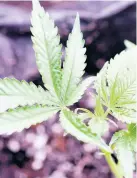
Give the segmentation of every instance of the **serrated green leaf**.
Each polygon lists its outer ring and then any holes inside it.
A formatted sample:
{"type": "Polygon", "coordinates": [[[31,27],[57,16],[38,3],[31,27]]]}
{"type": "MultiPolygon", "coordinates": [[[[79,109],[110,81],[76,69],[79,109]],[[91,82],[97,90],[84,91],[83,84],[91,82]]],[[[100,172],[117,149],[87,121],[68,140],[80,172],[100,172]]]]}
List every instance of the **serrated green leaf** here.
{"type": "Polygon", "coordinates": [[[120,165],[123,172],[123,174],[125,177],[126,178],[132,178],[133,176],[133,171],[135,168],[135,156],[134,154],[136,142],[136,125],[134,124],[129,124],[127,132],[126,130],[122,130],[118,132],[116,132],[113,136],[111,140],[110,145],[114,150],[116,153],[119,161],[119,165],[120,165]],[[127,161],[127,157],[128,159],[128,164],[127,161]]]}
{"type": "Polygon", "coordinates": [[[129,123],[128,128],[127,130],[123,130],[116,132],[113,136],[111,140],[110,145],[113,147],[118,140],[122,140],[123,138],[126,139],[129,144],[131,148],[131,150],[136,151],[136,140],[137,142],[136,138],[136,134],[137,126],[136,124],[130,124],[129,123]]]}
{"type": "Polygon", "coordinates": [[[55,28],[54,22],[49,18],[49,14],[47,12],[45,13],[44,9],[40,5],[38,1],[39,0],[33,0],[33,7],[31,23],[32,25],[31,30],[32,34],[32,38],[34,49],[36,56],[36,60],[38,67],[40,74],[41,72],[42,78],[46,88],[52,92],[55,96],[55,97],[59,97],[60,89],[61,78],[62,74],[61,69],[61,52],[60,37],[57,35],[58,31],[56,26],[55,28]]]}
{"type": "Polygon", "coordinates": [[[57,105],[57,102],[51,94],[43,89],[42,87],[38,87],[33,83],[32,82],[28,83],[25,81],[19,81],[13,78],[7,78],[3,79],[0,79],[0,112],[3,112],[10,108],[15,108],[20,105],[21,106],[37,104],[56,105],[57,105]]]}
{"type": "Polygon", "coordinates": [[[39,123],[40,123],[46,120],[50,117],[52,116],[60,110],[56,107],[50,106],[33,105],[35,106],[27,106],[18,108],[11,110],[8,111],[0,114],[0,134],[10,134],[14,132],[19,132],[23,130],[24,128],[28,128],[32,125],[39,123]]]}
{"type": "Polygon", "coordinates": [[[100,93],[101,98],[101,102],[110,109],[111,113],[112,114],[118,119],[124,122],[130,123],[133,122],[133,123],[137,123],[136,114],[136,92],[137,88],[136,87],[136,69],[137,51],[137,47],[134,47],[134,48],[123,51],[118,55],[114,56],[114,60],[112,59],[111,58],[110,63],[106,63],[101,71],[97,76],[97,81],[96,79],[95,85],[96,91],[100,93]]]}
{"type": "Polygon", "coordinates": [[[89,86],[90,86],[92,82],[93,82],[92,77],[89,77],[87,78],[80,83],[74,91],[73,90],[71,94],[70,92],[70,95],[67,100],[66,105],[67,106],[73,105],[75,103],[79,101],[82,97],[85,91],[88,87],[89,86]]]}
{"type": "MultiPolygon", "coordinates": [[[[78,13],[77,15],[72,32],[69,36],[69,38],[67,42],[66,55],[64,65],[62,80],[61,85],[61,93],[62,99],[66,105],[66,103],[70,103],[70,104],[78,101],[79,97],[79,96],[75,98],[77,100],[74,100],[72,99],[74,98],[70,98],[71,94],[77,90],[78,85],[81,80],[81,78],[84,73],[84,71],[86,64],[85,65],[86,58],[85,54],[86,50],[84,47],[83,49],[84,45],[83,36],[80,29],[80,23],[78,13]],[[68,100],[73,100],[71,102],[68,100]]],[[[82,89],[79,91],[79,92],[81,96],[81,90],[83,94],[83,87],[79,86],[82,89]]]]}
{"type": "Polygon", "coordinates": [[[100,147],[100,148],[104,149],[109,152],[111,152],[111,149],[106,145],[104,141],[95,134],[92,133],[89,127],[86,126],[81,120],[78,115],[72,112],[68,109],[63,109],[61,112],[60,116],[60,120],[61,124],[67,133],[69,133],[73,136],[77,138],[78,140],[88,143],[93,143],[100,147]]]}
{"type": "Polygon", "coordinates": [[[110,146],[113,147],[115,147],[115,143],[125,135],[125,130],[120,130],[122,131],[115,132],[115,133],[112,137],[110,142],[110,146]]]}
{"type": "Polygon", "coordinates": [[[103,67],[97,75],[94,85],[95,88],[97,93],[100,94],[101,99],[101,103],[102,103],[108,106],[109,100],[108,96],[109,94],[107,84],[107,74],[108,64],[109,66],[108,62],[106,62],[103,67]]]}

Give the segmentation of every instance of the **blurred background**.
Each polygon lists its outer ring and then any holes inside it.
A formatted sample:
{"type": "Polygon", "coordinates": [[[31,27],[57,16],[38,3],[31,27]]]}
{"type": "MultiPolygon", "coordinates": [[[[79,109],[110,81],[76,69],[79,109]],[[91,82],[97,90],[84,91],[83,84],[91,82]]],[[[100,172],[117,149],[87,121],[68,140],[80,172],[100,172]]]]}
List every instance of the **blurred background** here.
{"type": "MultiPolygon", "coordinates": [[[[19,133],[16,133],[10,136],[0,136],[0,178],[113,178],[105,160],[94,145],[81,143],[69,135],[63,138],[63,130],[58,121],[58,116],[54,116],[51,120],[32,127],[19,133]]],[[[125,49],[123,42],[126,39],[136,43],[136,6],[135,1],[127,1],[43,1],[42,4],[53,18],[59,29],[59,33],[61,36],[61,41],[63,45],[63,52],[66,45],[66,41],[72,28],[76,12],[79,12],[81,20],[81,27],[86,44],[87,52],[87,60],[86,75],[96,75],[106,61],[110,60],[111,57],[125,49]]],[[[0,1],[0,78],[9,77],[14,77],[20,80],[32,81],[37,85],[43,85],[42,81],[36,66],[34,54],[32,47],[30,28],[30,19],[32,6],[30,1],[0,1]]],[[[94,99],[90,96],[88,91],[93,91],[89,88],[83,97],[76,105],[78,107],[83,107],[93,109],[95,105],[94,99]]],[[[110,131],[104,137],[108,143],[112,135],[117,129],[116,127],[110,126],[110,131]]],[[[123,127],[120,123],[119,128],[123,127]]]]}

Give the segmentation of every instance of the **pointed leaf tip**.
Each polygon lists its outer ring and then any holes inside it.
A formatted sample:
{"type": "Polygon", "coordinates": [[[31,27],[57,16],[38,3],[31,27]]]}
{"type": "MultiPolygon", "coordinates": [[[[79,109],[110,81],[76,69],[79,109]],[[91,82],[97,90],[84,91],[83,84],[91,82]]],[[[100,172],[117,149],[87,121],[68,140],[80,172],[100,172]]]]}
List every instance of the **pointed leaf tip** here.
{"type": "Polygon", "coordinates": [[[76,19],[79,19],[79,13],[77,11],[76,15],[76,19]]]}
{"type": "Polygon", "coordinates": [[[79,13],[77,12],[74,24],[73,31],[75,29],[76,30],[80,29],[80,22],[79,13]]]}
{"type": "Polygon", "coordinates": [[[36,9],[38,9],[40,7],[40,3],[39,0],[32,0],[32,4],[33,10],[36,9]]]}
{"type": "Polygon", "coordinates": [[[62,73],[61,68],[61,50],[60,39],[58,35],[58,31],[56,26],[55,26],[54,22],[50,17],[49,15],[45,10],[40,4],[38,0],[33,0],[33,9],[31,21],[31,28],[32,36],[33,46],[35,53],[37,66],[39,71],[42,76],[42,79],[46,88],[47,89],[55,96],[58,101],[59,101],[60,89],[61,77],[62,73]],[[45,71],[47,72],[45,75],[45,71]],[[51,50],[52,47],[52,52],[51,50]]]}
{"type": "Polygon", "coordinates": [[[130,49],[136,46],[137,45],[132,42],[126,39],[124,41],[124,46],[125,44],[126,48],[130,49]]]}

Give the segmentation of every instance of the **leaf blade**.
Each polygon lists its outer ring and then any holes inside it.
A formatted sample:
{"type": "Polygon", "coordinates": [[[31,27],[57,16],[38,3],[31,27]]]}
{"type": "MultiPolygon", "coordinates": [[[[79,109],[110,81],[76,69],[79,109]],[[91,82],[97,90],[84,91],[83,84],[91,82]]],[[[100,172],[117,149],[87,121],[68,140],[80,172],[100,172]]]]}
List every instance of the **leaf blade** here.
{"type": "Polygon", "coordinates": [[[135,169],[135,159],[134,155],[136,150],[135,151],[136,141],[136,126],[135,124],[131,124],[128,126],[128,130],[122,130],[118,132],[116,132],[113,136],[111,140],[110,145],[114,150],[116,152],[119,162],[119,164],[122,170],[123,174],[126,177],[124,178],[129,178],[133,177],[133,172],[135,169]],[[128,159],[128,165],[127,162],[127,157],[128,159]],[[133,131],[134,133],[131,132],[133,131]]]}
{"type": "Polygon", "coordinates": [[[87,88],[90,86],[93,81],[92,77],[89,77],[87,78],[80,83],[77,87],[71,94],[69,97],[68,102],[67,100],[66,106],[68,106],[72,105],[80,100],[82,97],[87,88]]]}
{"type": "Polygon", "coordinates": [[[64,109],[63,111],[62,109],[60,116],[60,120],[61,124],[66,131],[67,132],[71,134],[71,135],[75,137],[79,140],[87,143],[93,143],[104,149],[109,152],[111,152],[111,149],[106,145],[104,141],[95,134],[93,134],[87,126],[83,123],[81,121],[79,117],[68,109],[64,109]]]}
{"type": "Polygon", "coordinates": [[[72,32],[69,36],[69,38],[67,42],[66,55],[63,71],[63,73],[61,85],[62,86],[61,93],[62,99],[66,104],[70,96],[71,92],[75,91],[77,87],[77,85],[81,80],[81,78],[84,73],[86,57],[85,54],[84,42],[82,36],[82,34],[80,28],[80,24],[79,15],[77,14],[75,22],[73,28],[72,32]]]}
{"type": "Polygon", "coordinates": [[[0,113],[0,134],[11,134],[14,132],[19,132],[23,130],[24,128],[28,128],[33,124],[35,124],[40,123],[44,121],[50,117],[54,114],[58,112],[59,109],[56,107],[48,107],[39,105],[36,105],[32,106],[28,106],[22,107],[7,111],[8,112],[0,113]]]}
{"type": "Polygon", "coordinates": [[[33,36],[32,37],[33,45],[36,56],[36,61],[39,71],[42,76],[42,78],[46,88],[52,92],[55,96],[55,97],[59,97],[60,85],[62,73],[61,68],[61,50],[60,39],[58,35],[57,36],[58,31],[56,26],[55,28],[54,22],[49,18],[49,14],[45,13],[44,9],[40,6],[40,4],[38,0],[33,0],[33,7],[31,23],[32,25],[31,31],[33,36]]]}
{"type": "Polygon", "coordinates": [[[96,91],[101,93],[100,94],[102,99],[101,101],[103,105],[107,106],[110,110],[112,115],[116,117],[118,119],[124,122],[131,123],[137,123],[137,120],[135,116],[136,114],[136,89],[137,91],[136,84],[136,67],[137,51],[137,47],[136,47],[122,51],[118,56],[118,54],[114,57],[115,58],[110,60],[110,63],[106,63],[101,71],[97,76],[97,81],[96,79],[95,85],[96,91]]]}
{"type": "Polygon", "coordinates": [[[18,107],[19,105],[21,106],[37,104],[56,105],[57,105],[56,101],[52,95],[47,91],[46,91],[41,87],[40,86],[38,87],[33,83],[32,82],[28,83],[25,81],[18,81],[17,79],[11,78],[3,78],[5,79],[0,79],[0,112],[3,112],[10,108],[12,109],[18,107]]]}

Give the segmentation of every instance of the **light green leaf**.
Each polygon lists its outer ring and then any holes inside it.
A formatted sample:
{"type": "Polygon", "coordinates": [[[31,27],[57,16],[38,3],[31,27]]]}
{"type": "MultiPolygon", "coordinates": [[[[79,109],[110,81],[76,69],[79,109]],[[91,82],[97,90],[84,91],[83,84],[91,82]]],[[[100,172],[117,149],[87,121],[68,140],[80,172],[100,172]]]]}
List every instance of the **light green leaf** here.
{"type": "Polygon", "coordinates": [[[119,143],[117,144],[117,148],[116,150],[119,161],[119,164],[123,170],[124,176],[126,178],[133,178],[133,171],[135,168],[135,160],[134,156],[135,156],[132,151],[127,148],[127,144],[129,143],[125,142],[122,142],[124,143],[119,143]]]}
{"type": "Polygon", "coordinates": [[[61,111],[60,117],[60,121],[62,126],[65,130],[66,132],[71,134],[71,135],[75,137],[79,140],[87,143],[93,143],[100,147],[101,148],[106,150],[107,151],[111,152],[111,149],[106,145],[104,141],[95,134],[92,133],[89,127],[84,124],[81,120],[78,115],[72,112],[68,109],[66,108],[61,111]]]}
{"type": "Polygon", "coordinates": [[[104,118],[92,118],[89,122],[88,124],[92,132],[93,133],[97,134],[100,138],[104,133],[108,131],[109,127],[108,123],[105,119],[104,121],[104,118]]]}
{"type": "MultiPolygon", "coordinates": [[[[74,98],[70,98],[71,94],[77,90],[78,85],[81,80],[81,78],[84,73],[84,71],[86,64],[85,65],[86,57],[85,55],[86,49],[82,47],[84,47],[84,43],[83,36],[81,32],[80,27],[79,15],[77,13],[77,15],[72,32],[69,36],[69,38],[67,42],[66,54],[64,66],[62,79],[61,86],[61,93],[62,99],[66,105],[67,102],[67,104],[71,104],[78,101],[79,97],[80,96],[78,96],[74,99],[77,99],[75,100],[72,99],[74,98]],[[70,100],[74,100],[72,101],[68,101],[70,100]]],[[[83,94],[83,86],[80,85],[79,87],[80,91],[77,92],[81,93],[78,95],[81,95],[82,92],[83,94]]],[[[85,91],[85,88],[84,89],[85,91]]]]}
{"type": "MultiPolygon", "coordinates": [[[[99,94],[95,96],[96,102],[96,106],[94,111],[94,115],[97,117],[104,117],[105,112],[104,111],[103,107],[101,103],[101,98],[99,94]]],[[[106,119],[105,117],[104,119],[106,119]]]]}
{"type": "Polygon", "coordinates": [[[95,83],[95,87],[97,92],[99,92],[102,99],[101,102],[110,109],[111,113],[118,119],[119,119],[124,122],[130,123],[133,122],[133,123],[137,123],[136,114],[136,92],[137,88],[136,87],[136,69],[137,51],[137,47],[134,47],[134,48],[123,51],[118,55],[118,53],[112,60],[111,58],[110,63],[107,62],[104,66],[100,73],[97,75],[97,79],[95,83]]]}
{"type": "Polygon", "coordinates": [[[57,105],[57,102],[51,94],[43,89],[42,87],[38,87],[33,83],[32,82],[28,83],[25,81],[19,81],[13,78],[7,78],[3,79],[0,79],[0,112],[3,112],[10,108],[15,108],[20,105],[21,106],[37,104],[56,105],[57,105]]]}
{"type": "Polygon", "coordinates": [[[135,168],[135,153],[136,137],[136,125],[134,124],[130,124],[128,128],[128,131],[124,130],[117,132],[114,134],[110,143],[110,146],[113,148],[117,155],[119,161],[119,165],[120,165],[122,170],[125,177],[126,178],[132,178],[133,176],[133,171],[135,168]],[[127,157],[128,159],[128,164],[127,161],[127,157]]]}
{"type": "Polygon", "coordinates": [[[107,116],[105,112],[104,111],[102,104],[101,104],[99,95],[97,95],[95,96],[96,100],[96,106],[94,111],[94,115],[90,110],[82,108],[79,108],[74,111],[83,111],[83,113],[79,113],[79,115],[78,115],[81,120],[84,121],[87,119],[89,119],[88,122],[89,127],[91,130],[91,132],[99,136],[100,137],[106,132],[108,131],[109,127],[109,125],[107,121],[107,116]]]}
{"type": "Polygon", "coordinates": [[[0,114],[0,134],[10,134],[14,132],[19,132],[23,130],[24,128],[28,128],[32,125],[39,123],[40,123],[46,120],[54,114],[58,112],[60,110],[56,107],[50,106],[33,105],[35,106],[28,106],[17,108],[13,110],[8,110],[7,112],[3,113],[0,114]]]}
{"type": "Polygon", "coordinates": [[[109,127],[109,125],[107,121],[107,116],[104,111],[103,107],[101,103],[101,97],[98,95],[95,96],[96,100],[96,106],[94,112],[94,117],[90,120],[88,124],[89,124],[89,128],[90,127],[92,132],[97,134],[98,136],[102,136],[104,133],[108,131],[109,127]]]}
{"type": "Polygon", "coordinates": [[[60,90],[61,76],[62,76],[61,71],[61,52],[60,37],[57,35],[58,31],[56,26],[55,28],[54,22],[49,18],[49,14],[44,11],[43,7],[41,7],[38,1],[39,0],[33,0],[33,7],[31,23],[32,25],[31,30],[32,34],[32,38],[34,49],[36,56],[36,60],[40,74],[42,75],[42,78],[46,88],[51,91],[54,95],[59,97],[60,90]]]}
{"type": "Polygon", "coordinates": [[[128,136],[130,144],[132,149],[136,152],[137,150],[137,125],[135,124],[129,124],[128,126],[128,130],[129,138],[128,136]]]}
{"type": "Polygon", "coordinates": [[[136,135],[137,125],[135,124],[129,124],[127,128],[129,129],[126,130],[122,130],[115,133],[112,138],[110,144],[112,147],[115,147],[115,143],[119,140],[122,140],[123,138],[126,139],[129,144],[131,148],[131,150],[136,151],[136,135]]]}
{"type": "Polygon", "coordinates": [[[106,62],[103,67],[97,75],[94,85],[95,88],[97,93],[100,94],[101,99],[101,103],[103,103],[103,104],[108,106],[109,102],[109,96],[108,98],[109,94],[107,84],[107,74],[108,64],[109,66],[108,62],[106,62]]]}
{"type": "Polygon", "coordinates": [[[93,82],[92,77],[89,77],[87,78],[80,83],[74,91],[73,90],[71,94],[70,92],[70,95],[67,100],[66,105],[67,106],[73,105],[75,103],[79,101],[82,97],[85,91],[88,87],[89,86],[90,86],[92,82],[93,82]]]}
{"type": "Polygon", "coordinates": [[[126,48],[130,49],[135,47],[136,45],[130,41],[128,40],[124,40],[124,45],[125,43],[126,48]]]}
{"type": "Polygon", "coordinates": [[[125,130],[120,130],[122,131],[115,132],[115,133],[111,139],[110,144],[110,145],[113,149],[115,147],[115,143],[125,135],[125,130]]]}

